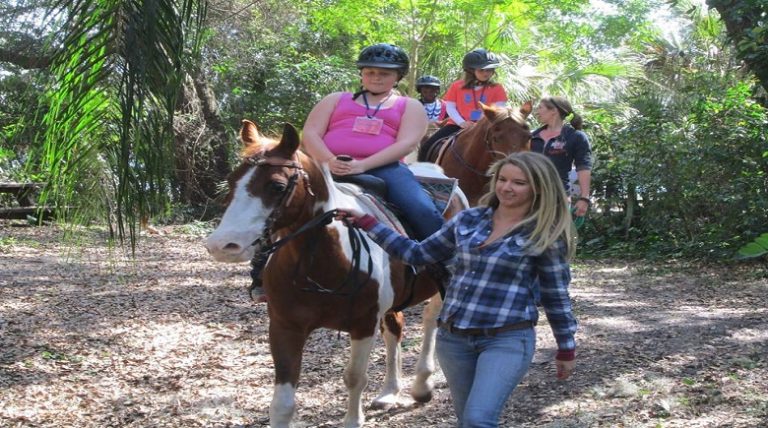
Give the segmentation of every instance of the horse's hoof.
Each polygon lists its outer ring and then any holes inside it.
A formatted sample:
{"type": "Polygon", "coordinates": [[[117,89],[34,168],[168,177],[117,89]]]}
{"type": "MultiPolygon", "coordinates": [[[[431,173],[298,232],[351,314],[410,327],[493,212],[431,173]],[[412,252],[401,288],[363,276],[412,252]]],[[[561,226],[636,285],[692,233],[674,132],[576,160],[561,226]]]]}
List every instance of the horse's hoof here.
{"type": "Polygon", "coordinates": [[[375,410],[388,410],[402,406],[401,398],[396,394],[387,394],[380,397],[374,400],[371,404],[371,408],[375,410]]]}
{"type": "Polygon", "coordinates": [[[267,296],[263,289],[260,287],[256,287],[249,291],[249,292],[251,299],[256,303],[267,303],[268,301],[267,296]]]}
{"type": "Polygon", "coordinates": [[[412,395],[412,398],[417,402],[422,403],[426,403],[431,401],[433,397],[433,395],[432,391],[428,391],[427,393],[419,395],[412,395]]]}

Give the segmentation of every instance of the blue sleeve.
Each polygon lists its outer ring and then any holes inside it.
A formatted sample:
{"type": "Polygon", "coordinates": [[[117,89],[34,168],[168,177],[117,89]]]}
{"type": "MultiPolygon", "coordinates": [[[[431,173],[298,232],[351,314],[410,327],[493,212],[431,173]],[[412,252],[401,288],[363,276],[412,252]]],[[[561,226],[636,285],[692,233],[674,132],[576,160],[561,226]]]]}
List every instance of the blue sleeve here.
{"type": "Polygon", "coordinates": [[[557,343],[559,351],[574,350],[576,345],[574,336],[577,329],[577,322],[573,314],[568,288],[571,278],[570,268],[566,258],[566,250],[564,241],[560,241],[536,258],[536,270],[539,281],[542,305],[557,343]]]}
{"type": "Polygon", "coordinates": [[[417,266],[433,264],[453,257],[456,248],[455,229],[458,219],[462,215],[457,215],[447,222],[436,232],[422,241],[418,241],[408,238],[380,223],[368,231],[368,235],[390,255],[409,264],[417,266]]]}
{"type": "Polygon", "coordinates": [[[573,157],[575,166],[577,171],[584,170],[591,170],[593,165],[591,148],[588,137],[583,131],[577,131],[572,134],[570,148],[572,157],[573,157]]]}

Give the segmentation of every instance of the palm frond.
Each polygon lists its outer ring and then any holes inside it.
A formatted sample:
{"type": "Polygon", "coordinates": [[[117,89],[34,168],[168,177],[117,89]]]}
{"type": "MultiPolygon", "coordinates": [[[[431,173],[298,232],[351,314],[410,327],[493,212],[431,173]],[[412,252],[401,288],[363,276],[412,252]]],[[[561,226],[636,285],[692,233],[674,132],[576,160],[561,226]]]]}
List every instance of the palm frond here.
{"type": "Polygon", "coordinates": [[[97,217],[104,218],[104,210],[109,210],[116,223],[119,239],[130,234],[131,244],[135,242],[135,226],[139,218],[162,209],[170,194],[169,181],[173,171],[173,147],[172,120],[177,94],[183,80],[185,58],[199,50],[201,23],[206,11],[206,2],[189,0],[158,0],[106,1],[81,0],[59,2],[52,7],[52,14],[64,13],[67,17],[63,29],[65,36],[57,51],[52,69],[58,83],[48,91],[49,110],[45,117],[44,145],[40,155],[41,169],[47,172],[50,185],[46,196],[62,204],[80,208],[74,218],[84,221],[97,217]],[[112,200],[93,201],[88,199],[96,181],[106,178],[115,184],[112,195],[100,192],[101,197],[107,196],[112,200]]]}

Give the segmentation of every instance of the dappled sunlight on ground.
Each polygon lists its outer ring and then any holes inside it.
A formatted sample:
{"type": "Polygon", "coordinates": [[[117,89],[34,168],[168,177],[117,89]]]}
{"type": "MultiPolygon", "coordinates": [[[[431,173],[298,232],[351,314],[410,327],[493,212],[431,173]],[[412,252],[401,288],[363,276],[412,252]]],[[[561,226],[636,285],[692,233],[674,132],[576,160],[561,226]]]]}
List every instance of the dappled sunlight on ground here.
{"type": "MultiPolygon", "coordinates": [[[[244,289],[249,284],[248,265],[214,264],[202,246],[203,236],[178,227],[159,228],[162,233],[143,236],[134,258],[106,243],[103,231],[80,230],[77,245],[66,245],[58,228],[4,228],[0,265],[0,426],[266,427],[274,374],[268,345],[266,305],[252,304],[244,289]]],[[[502,427],[753,427],[764,426],[768,415],[768,281],[764,272],[739,272],[707,267],[647,266],[640,262],[578,262],[571,291],[579,324],[576,374],[566,382],[554,380],[555,343],[544,316],[537,328],[537,351],[531,371],[518,388],[502,418],[502,427]]],[[[324,428],[340,426],[347,397],[341,376],[350,350],[348,337],[329,330],[314,331],[307,344],[299,389],[297,426],[324,428]]],[[[404,395],[403,406],[385,410],[366,409],[367,427],[453,427],[455,423],[444,376],[439,372],[433,378],[436,387],[433,401],[425,405],[410,403],[404,395]]],[[[407,325],[403,359],[406,395],[418,355],[421,307],[406,309],[407,325]]],[[[371,358],[365,403],[372,402],[383,382],[384,348],[380,337],[371,358]]]]}

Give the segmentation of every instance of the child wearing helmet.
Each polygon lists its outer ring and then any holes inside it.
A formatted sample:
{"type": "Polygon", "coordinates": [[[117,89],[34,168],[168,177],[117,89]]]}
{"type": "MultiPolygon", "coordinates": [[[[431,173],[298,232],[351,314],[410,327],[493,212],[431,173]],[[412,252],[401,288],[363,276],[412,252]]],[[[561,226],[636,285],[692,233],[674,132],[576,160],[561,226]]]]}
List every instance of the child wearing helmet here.
{"type": "Polygon", "coordinates": [[[445,103],[437,97],[441,87],[441,82],[437,77],[429,75],[425,75],[416,80],[416,90],[419,94],[419,99],[424,107],[430,125],[435,124],[441,125],[441,123],[446,117],[447,113],[445,103]]]}
{"type": "Polygon", "coordinates": [[[496,68],[500,67],[501,63],[498,56],[484,49],[474,49],[466,54],[463,59],[464,79],[458,80],[451,84],[444,97],[448,119],[448,123],[420,146],[418,157],[418,161],[428,161],[429,151],[437,141],[450,136],[462,129],[469,128],[482,117],[480,103],[505,107],[507,103],[506,92],[502,86],[492,80],[496,68]]]}
{"type": "Polygon", "coordinates": [[[303,128],[302,145],[309,155],[321,162],[327,163],[332,174],[339,176],[363,174],[375,176],[386,183],[387,199],[398,207],[414,230],[417,239],[421,240],[439,229],[444,222],[441,214],[402,159],[417,147],[427,128],[427,119],[422,104],[416,99],[399,95],[395,88],[409,70],[409,59],[404,50],[395,45],[380,43],[363,49],[356,64],[360,72],[362,87],[357,93],[342,92],[332,93],[321,100],[311,111],[303,128]]]}

